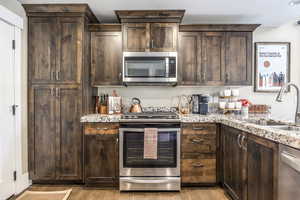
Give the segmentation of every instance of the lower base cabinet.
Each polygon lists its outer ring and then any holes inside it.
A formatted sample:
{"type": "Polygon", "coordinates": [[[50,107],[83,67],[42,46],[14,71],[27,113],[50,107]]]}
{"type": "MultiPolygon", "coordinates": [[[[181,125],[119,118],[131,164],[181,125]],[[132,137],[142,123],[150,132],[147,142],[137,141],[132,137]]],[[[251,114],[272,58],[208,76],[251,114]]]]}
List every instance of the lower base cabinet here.
{"type": "Polygon", "coordinates": [[[226,126],[221,126],[221,136],[223,164],[223,187],[234,200],[278,200],[277,196],[278,158],[278,144],[263,138],[226,126]]]}
{"type": "Polygon", "coordinates": [[[111,187],[116,187],[118,184],[118,124],[102,123],[96,123],[92,124],[85,124],[85,158],[84,156],[85,163],[85,184],[88,186],[111,187]]]}
{"type": "Polygon", "coordinates": [[[248,179],[247,190],[247,200],[277,200],[278,198],[277,190],[278,170],[278,144],[274,143],[274,142],[251,135],[249,135],[247,143],[247,175],[248,179]]]}
{"type": "Polygon", "coordinates": [[[186,123],[182,125],[182,132],[181,155],[181,176],[182,184],[187,186],[192,185],[213,185],[217,183],[217,161],[216,157],[217,153],[217,124],[197,123],[186,123]]]}

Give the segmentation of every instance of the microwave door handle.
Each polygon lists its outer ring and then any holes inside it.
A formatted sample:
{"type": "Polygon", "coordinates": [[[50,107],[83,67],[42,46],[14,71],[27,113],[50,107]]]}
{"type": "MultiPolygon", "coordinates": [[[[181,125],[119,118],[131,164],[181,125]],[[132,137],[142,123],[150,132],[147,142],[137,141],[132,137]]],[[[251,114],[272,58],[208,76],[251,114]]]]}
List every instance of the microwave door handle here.
{"type": "Polygon", "coordinates": [[[169,57],[164,58],[166,59],[166,78],[170,77],[169,76],[169,57]]]}

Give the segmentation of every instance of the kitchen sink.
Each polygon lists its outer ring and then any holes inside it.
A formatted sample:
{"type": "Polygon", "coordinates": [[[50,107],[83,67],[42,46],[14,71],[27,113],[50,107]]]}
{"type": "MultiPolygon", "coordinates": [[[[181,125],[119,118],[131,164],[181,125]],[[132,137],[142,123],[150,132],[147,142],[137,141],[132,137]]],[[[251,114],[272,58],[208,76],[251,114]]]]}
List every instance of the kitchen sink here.
{"type": "Polygon", "coordinates": [[[290,131],[300,131],[300,127],[296,126],[288,125],[282,125],[280,126],[269,126],[272,128],[281,130],[290,131]]]}
{"type": "Polygon", "coordinates": [[[258,125],[265,126],[282,126],[286,125],[286,124],[282,122],[278,122],[273,120],[257,119],[248,119],[246,122],[258,125]]]}

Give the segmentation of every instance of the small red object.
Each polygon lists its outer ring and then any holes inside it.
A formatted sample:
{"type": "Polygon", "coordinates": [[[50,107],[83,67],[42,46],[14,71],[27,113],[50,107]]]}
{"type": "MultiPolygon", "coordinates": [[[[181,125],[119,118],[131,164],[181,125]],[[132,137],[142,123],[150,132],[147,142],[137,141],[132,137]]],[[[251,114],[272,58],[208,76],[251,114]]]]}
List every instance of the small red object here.
{"type": "Polygon", "coordinates": [[[251,102],[247,99],[239,99],[239,100],[242,104],[242,106],[247,106],[247,107],[251,105],[251,102]]]}

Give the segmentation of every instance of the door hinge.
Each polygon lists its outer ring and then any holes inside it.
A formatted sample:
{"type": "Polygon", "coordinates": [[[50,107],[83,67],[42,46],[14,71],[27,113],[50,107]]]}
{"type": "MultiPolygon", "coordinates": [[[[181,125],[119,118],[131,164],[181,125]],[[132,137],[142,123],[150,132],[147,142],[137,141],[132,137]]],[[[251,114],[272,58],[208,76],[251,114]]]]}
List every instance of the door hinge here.
{"type": "Polygon", "coordinates": [[[15,40],[12,40],[12,49],[15,50],[16,44],[15,45],[15,40]]]}
{"type": "Polygon", "coordinates": [[[14,171],[13,174],[14,181],[18,180],[17,179],[17,171],[14,171]]]}
{"type": "Polygon", "coordinates": [[[19,105],[14,105],[16,104],[12,105],[11,109],[12,107],[12,115],[16,115],[16,109],[18,106],[19,105]]]}

